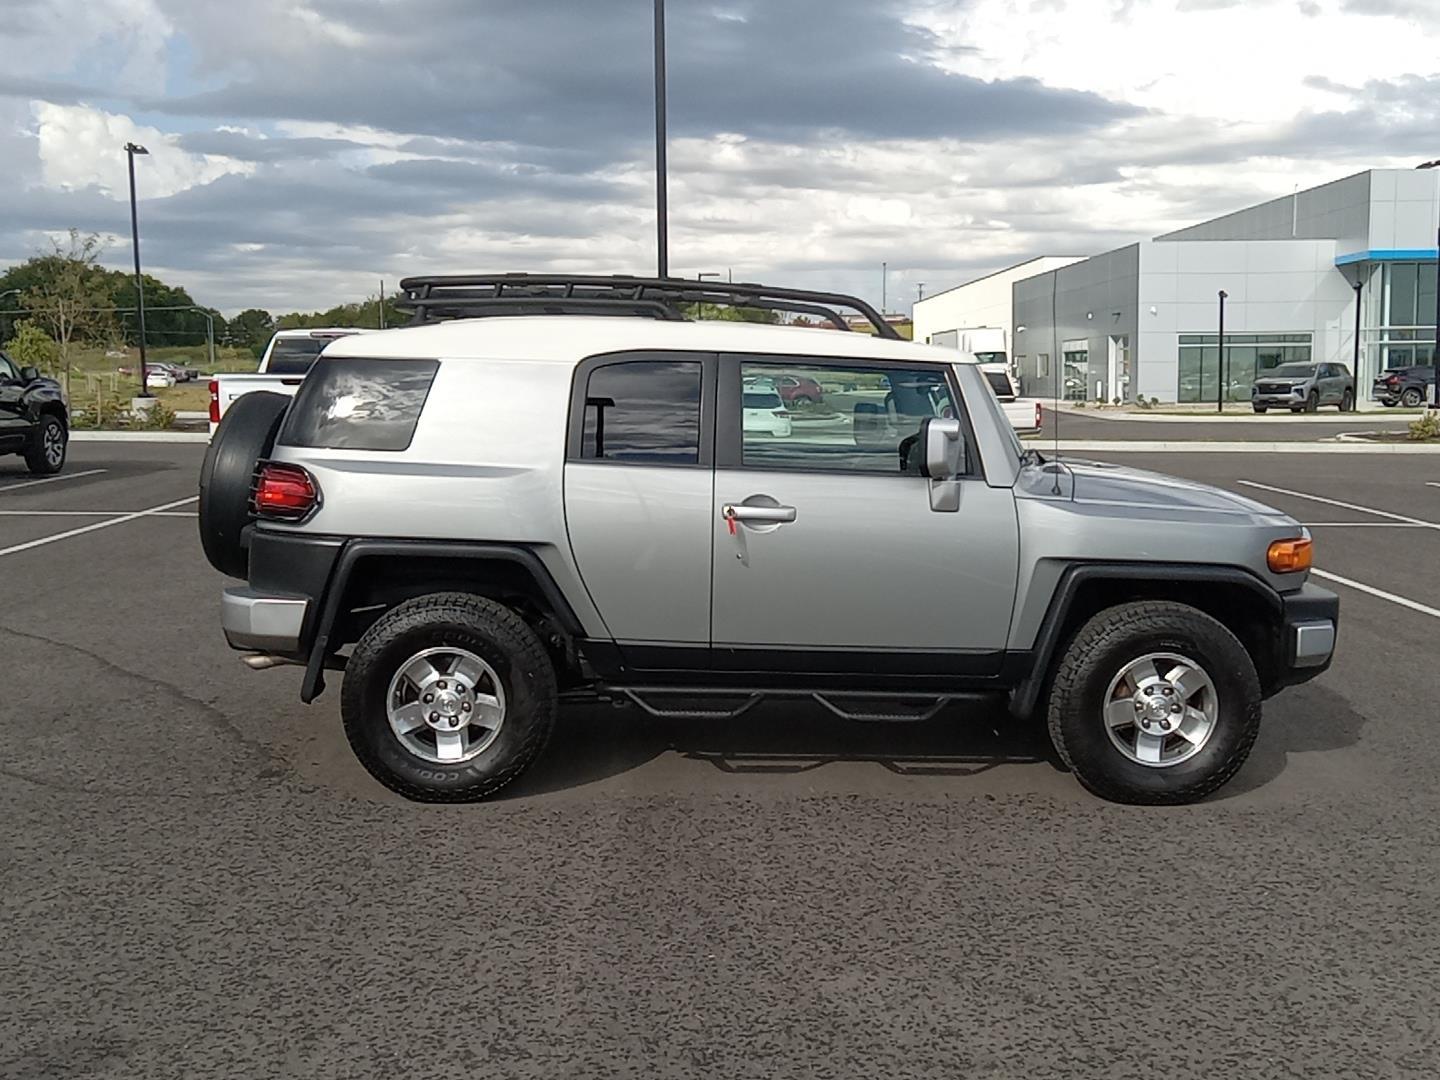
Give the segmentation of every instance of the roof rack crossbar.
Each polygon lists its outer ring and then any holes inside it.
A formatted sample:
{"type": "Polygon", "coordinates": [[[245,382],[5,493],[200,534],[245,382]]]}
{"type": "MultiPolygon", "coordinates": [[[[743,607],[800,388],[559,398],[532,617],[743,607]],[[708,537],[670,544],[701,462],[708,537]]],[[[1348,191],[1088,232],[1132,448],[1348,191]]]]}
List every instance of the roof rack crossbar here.
{"type": "Polygon", "coordinates": [[[673,308],[657,300],[618,300],[582,297],[545,297],[507,296],[502,299],[494,297],[436,297],[408,302],[403,306],[415,312],[411,325],[425,323],[436,317],[467,317],[476,313],[493,315],[524,314],[584,314],[645,315],[666,321],[684,321],[683,316],[673,308]]]}
{"type": "Polygon", "coordinates": [[[451,310],[457,318],[499,313],[520,298],[533,310],[543,310],[546,302],[583,306],[588,312],[606,309],[655,315],[657,306],[671,312],[663,318],[683,318],[676,305],[705,304],[818,315],[837,327],[853,329],[834,308],[851,308],[862,316],[878,336],[899,340],[900,335],[873,306],[857,297],[837,293],[771,287],[755,283],[716,282],[675,278],[647,278],[628,275],[523,274],[415,276],[402,279],[400,306],[415,311],[417,322],[443,316],[451,310]],[[644,304],[643,313],[635,306],[644,304]]]}

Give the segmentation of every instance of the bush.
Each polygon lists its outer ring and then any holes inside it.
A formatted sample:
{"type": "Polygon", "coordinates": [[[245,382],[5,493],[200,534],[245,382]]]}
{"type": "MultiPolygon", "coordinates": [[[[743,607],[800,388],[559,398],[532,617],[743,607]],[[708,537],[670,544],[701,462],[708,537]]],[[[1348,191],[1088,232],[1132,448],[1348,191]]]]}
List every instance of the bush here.
{"type": "Polygon", "coordinates": [[[72,398],[71,427],[88,429],[117,428],[124,414],[120,397],[107,392],[101,391],[93,395],[82,394],[72,398]]]}
{"type": "Polygon", "coordinates": [[[174,424],[176,417],[175,411],[162,401],[157,399],[146,412],[136,415],[134,427],[150,430],[167,430],[174,424]]]}
{"type": "Polygon", "coordinates": [[[1410,423],[1409,428],[1409,438],[1414,441],[1424,441],[1440,439],[1440,410],[1431,409],[1410,423]]]}
{"type": "Polygon", "coordinates": [[[31,366],[47,370],[54,369],[58,361],[58,347],[46,332],[30,320],[24,320],[15,325],[15,337],[5,344],[5,350],[17,365],[23,367],[31,366]]]}

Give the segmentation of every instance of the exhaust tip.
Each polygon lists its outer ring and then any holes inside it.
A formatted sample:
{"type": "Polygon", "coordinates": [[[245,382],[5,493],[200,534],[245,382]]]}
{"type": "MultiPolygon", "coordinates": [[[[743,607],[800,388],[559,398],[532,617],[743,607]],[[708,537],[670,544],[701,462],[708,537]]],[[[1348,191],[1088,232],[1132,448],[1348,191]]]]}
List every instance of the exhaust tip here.
{"type": "Polygon", "coordinates": [[[241,656],[241,661],[253,670],[265,670],[273,667],[290,665],[299,666],[301,662],[273,654],[257,653],[251,653],[241,656]]]}

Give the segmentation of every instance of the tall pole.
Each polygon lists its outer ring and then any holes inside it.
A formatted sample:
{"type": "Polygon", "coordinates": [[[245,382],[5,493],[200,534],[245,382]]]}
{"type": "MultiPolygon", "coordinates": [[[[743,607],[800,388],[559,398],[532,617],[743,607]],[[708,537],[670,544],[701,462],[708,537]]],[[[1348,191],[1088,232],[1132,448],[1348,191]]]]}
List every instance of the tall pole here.
{"type": "Polygon", "coordinates": [[[379,284],[378,326],[382,330],[386,328],[384,303],[385,305],[385,291],[384,280],[382,277],[379,284]]]}
{"type": "Polygon", "coordinates": [[[1436,302],[1436,341],[1432,356],[1432,366],[1435,372],[1434,391],[1434,397],[1430,407],[1440,411],[1440,231],[1437,231],[1437,279],[1436,302]]]}
{"type": "Polygon", "coordinates": [[[1357,387],[1361,385],[1362,375],[1360,370],[1361,354],[1360,346],[1362,322],[1362,301],[1363,279],[1360,275],[1364,272],[1357,268],[1357,280],[1354,285],[1356,306],[1352,372],[1357,387]]]}
{"type": "Polygon", "coordinates": [[[1225,390],[1224,377],[1224,364],[1225,348],[1224,344],[1225,302],[1228,294],[1223,289],[1218,292],[1219,304],[1219,315],[1217,361],[1217,413],[1223,412],[1223,406],[1225,390]]]}
{"type": "Polygon", "coordinates": [[[657,235],[657,257],[658,277],[668,277],[668,230],[666,77],[664,0],[654,0],[654,64],[655,86],[657,235]]]}
{"type": "Polygon", "coordinates": [[[138,221],[134,158],[136,154],[149,154],[146,149],[133,143],[127,143],[125,149],[127,154],[132,225],[132,247],[133,251],[139,346],[140,385],[139,397],[151,397],[148,388],[146,350],[146,336],[143,287],[138,236],[138,221]]]}
{"type": "Polygon", "coordinates": [[[888,262],[882,262],[882,296],[881,315],[883,316],[886,312],[888,296],[888,262]]]}

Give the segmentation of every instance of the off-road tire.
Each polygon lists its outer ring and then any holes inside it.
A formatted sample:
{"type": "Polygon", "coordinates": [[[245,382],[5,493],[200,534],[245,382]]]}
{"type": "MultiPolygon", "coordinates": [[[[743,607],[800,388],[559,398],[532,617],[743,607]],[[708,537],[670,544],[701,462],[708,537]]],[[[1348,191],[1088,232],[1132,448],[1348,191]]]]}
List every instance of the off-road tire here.
{"type": "Polygon", "coordinates": [[[291,398],[266,390],[239,396],[220,421],[203,459],[199,480],[198,525],[203,550],[212,567],[231,577],[245,578],[248,570],[248,553],[243,546],[243,530],[255,519],[249,504],[251,483],[257,462],[270,453],[291,398]]]}
{"type": "Polygon", "coordinates": [[[1222,623],[1194,608],[1170,601],[1139,601],[1119,605],[1097,613],[1070,638],[1053,679],[1048,705],[1049,734],[1058,755],[1086,789],[1107,800],[1135,804],[1168,805],[1194,802],[1218,790],[1240,769],[1255,742],[1262,714],[1262,692],[1253,661],[1240,641],[1222,623]],[[1203,748],[1189,759],[1168,767],[1151,767],[1130,761],[1113,745],[1105,727],[1103,699],[1111,681],[1126,664],[1152,651],[1186,654],[1202,666],[1213,681],[1219,708],[1216,726],[1203,748]]]}
{"type": "Polygon", "coordinates": [[[41,416],[29,448],[25,451],[24,459],[30,473],[38,475],[55,475],[63,470],[68,451],[68,430],[60,418],[47,412],[41,416]],[[45,450],[46,439],[54,429],[58,429],[61,440],[61,455],[58,463],[51,462],[47,457],[45,450]]]}
{"type": "Polygon", "coordinates": [[[406,601],[381,616],[359,640],[346,666],[341,698],[342,719],[347,739],[360,762],[381,784],[413,801],[454,803],[478,801],[492,795],[519,776],[542,752],[553,730],[558,705],[556,679],[551,659],[531,627],[516,612],[490,599],[464,593],[435,593],[406,601]],[[385,701],[391,679],[402,664],[423,649],[442,646],[462,647],[487,661],[504,684],[506,715],[493,744],[471,760],[453,764],[431,763],[407,752],[390,727],[385,701]]]}

